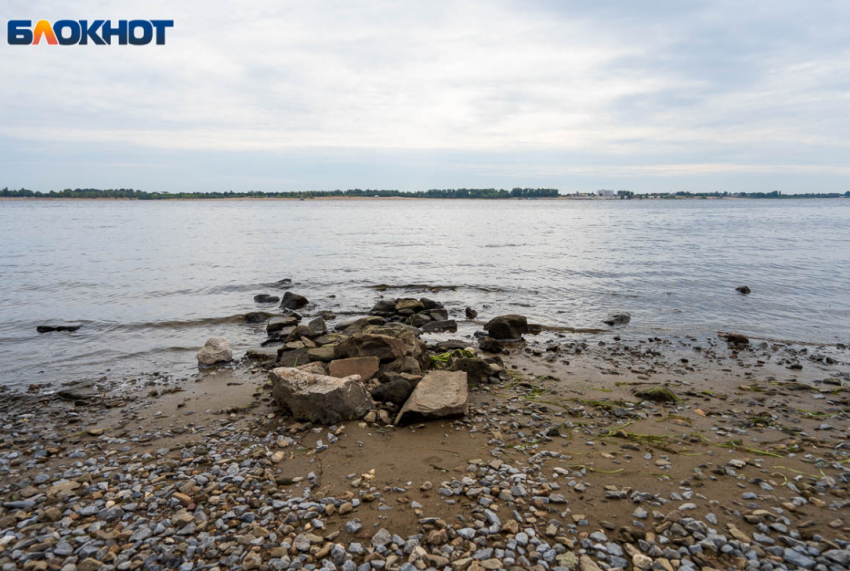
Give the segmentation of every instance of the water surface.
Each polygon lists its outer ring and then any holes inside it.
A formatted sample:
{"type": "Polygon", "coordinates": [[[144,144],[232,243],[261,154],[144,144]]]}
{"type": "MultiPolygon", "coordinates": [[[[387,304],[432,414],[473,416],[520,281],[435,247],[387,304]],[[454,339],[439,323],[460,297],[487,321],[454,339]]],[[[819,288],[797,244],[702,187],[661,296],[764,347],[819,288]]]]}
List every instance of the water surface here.
{"type": "Polygon", "coordinates": [[[545,325],[598,328],[609,310],[628,310],[634,318],[621,335],[713,335],[722,330],[737,330],[757,337],[820,343],[850,342],[850,200],[524,201],[183,201],[161,202],[99,201],[0,201],[0,384],[18,386],[108,375],[116,376],[155,370],[187,372],[195,368],[194,354],[208,337],[221,334],[232,341],[238,355],[264,338],[260,330],[235,317],[260,307],[251,300],[256,293],[284,293],[267,285],[291,277],[293,290],[314,302],[314,311],[329,309],[341,314],[367,311],[379,296],[424,295],[443,301],[459,320],[466,305],[477,308],[483,318],[502,313],[522,313],[545,325]],[[54,319],[85,323],[76,333],[37,334],[35,326],[54,319]],[[377,284],[452,286],[436,293],[374,290],[377,284]],[[754,291],[747,297],[733,291],[743,283],[754,291]]]}

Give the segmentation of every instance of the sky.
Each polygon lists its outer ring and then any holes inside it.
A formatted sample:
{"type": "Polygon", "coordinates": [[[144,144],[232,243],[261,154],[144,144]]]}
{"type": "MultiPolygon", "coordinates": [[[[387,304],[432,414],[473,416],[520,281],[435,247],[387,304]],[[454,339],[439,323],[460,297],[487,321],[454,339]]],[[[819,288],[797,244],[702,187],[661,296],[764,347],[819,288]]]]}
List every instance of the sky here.
{"type": "Polygon", "coordinates": [[[846,192],[850,184],[850,1],[657,1],[477,0],[461,1],[251,0],[237,3],[220,0],[71,1],[3,0],[0,52],[0,187],[42,190],[87,187],[172,192],[374,188],[391,189],[548,187],[567,193],[608,188],[639,192],[722,191],[846,192]],[[15,46],[7,44],[6,22],[11,19],[173,19],[164,46],[15,46]]]}

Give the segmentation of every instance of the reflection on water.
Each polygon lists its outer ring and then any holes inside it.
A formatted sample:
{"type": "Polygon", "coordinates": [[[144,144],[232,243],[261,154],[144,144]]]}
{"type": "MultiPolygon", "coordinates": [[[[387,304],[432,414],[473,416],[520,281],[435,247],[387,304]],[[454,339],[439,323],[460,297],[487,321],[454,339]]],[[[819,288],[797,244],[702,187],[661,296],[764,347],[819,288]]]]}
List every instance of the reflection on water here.
{"type": "Polygon", "coordinates": [[[482,318],[513,311],[547,325],[597,329],[606,312],[616,309],[633,313],[625,335],[712,334],[719,330],[737,330],[757,336],[831,343],[850,340],[850,200],[763,201],[499,201],[386,201],[84,202],[0,201],[0,383],[18,385],[98,375],[111,367],[112,375],[141,370],[189,371],[194,365],[194,352],[211,335],[228,336],[238,352],[260,341],[262,327],[243,324],[237,316],[258,308],[252,297],[259,292],[275,293],[273,282],[292,277],[292,291],[305,295],[319,308],[343,313],[367,311],[379,296],[407,296],[406,289],[374,288],[378,285],[441,285],[443,289],[423,294],[443,301],[459,320],[467,304],[478,309],[482,318]],[[76,333],[36,334],[36,326],[49,320],[85,322],[76,333]],[[745,283],[754,290],[748,297],[736,293],[733,288],[745,283]]]}

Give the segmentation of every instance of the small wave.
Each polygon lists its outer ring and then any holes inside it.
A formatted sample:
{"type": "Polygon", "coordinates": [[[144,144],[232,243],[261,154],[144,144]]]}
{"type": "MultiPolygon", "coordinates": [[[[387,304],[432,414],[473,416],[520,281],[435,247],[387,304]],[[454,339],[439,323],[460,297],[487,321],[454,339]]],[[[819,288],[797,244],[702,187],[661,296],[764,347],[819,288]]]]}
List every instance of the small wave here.
{"type": "Polygon", "coordinates": [[[442,291],[457,291],[458,289],[482,291],[487,292],[500,292],[505,291],[501,288],[495,287],[468,285],[448,285],[426,284],[405,284],[401,285],[379,284],[376,284],[367,286],[378,291],[384,291],[396,289],[415,291],[428,291],[434,293],[442,291]]]}
{"type": "Polygon", "coordinates": [[[125,330],[132,331],[150,329],[185,329],[197,327],[206,327],[229,323],[238,323],[244,321],[244,314],[227,316],[202,318],[191,320],[175,320],[144,322],[138,322],[112,325],[109,329],[113,331],[118,331],[125,330]]]}
{"type": "Polygon", "coordinates": [[[159,355],[165,353],[186,353],[188,352],[193,353],[197,352],[198,348],[197,346],[192,347],[170,346],[172,347],[157,347],[147,350],[129,353],[124,353],[114,357],[119,360],[132,359],[152,355],[159,355]]]}

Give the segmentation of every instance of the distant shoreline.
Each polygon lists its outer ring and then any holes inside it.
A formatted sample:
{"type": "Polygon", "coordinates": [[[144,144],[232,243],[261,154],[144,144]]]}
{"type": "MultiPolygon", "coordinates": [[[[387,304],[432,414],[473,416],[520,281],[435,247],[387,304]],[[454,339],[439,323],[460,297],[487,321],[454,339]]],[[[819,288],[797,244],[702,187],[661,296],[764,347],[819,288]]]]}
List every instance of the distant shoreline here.
{"type": "Polygon", "coordinates": [[[446,201],[467,201],[471,200],[492,201],[602,201],[606,202],[635,201],[699,200],[756,200],[849,199],[845,196],[808,196],[786,195],[775,197],[721,196],[651,196],[622,199],[616,197],[566,196],[557,197],[523,198],[510,197],[506,198],[488,198],[468,197],[464,198],[410,197],[397,196],[377,197],[345,196],[322,196],[298,198],[294,197],[228,197],[224,198],[204,197],[184,197],[149,199],[122,197],[67,197],[63,196],[9,197],[0,197],[0,202],[27,201],[68,201],[72,202],[109,201],[156,202],[194,201],[219,202],[246,201],[393,201],[419,201],[423,200],[446,201]]]}

